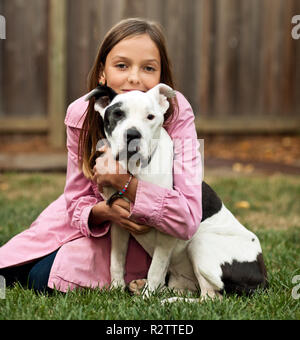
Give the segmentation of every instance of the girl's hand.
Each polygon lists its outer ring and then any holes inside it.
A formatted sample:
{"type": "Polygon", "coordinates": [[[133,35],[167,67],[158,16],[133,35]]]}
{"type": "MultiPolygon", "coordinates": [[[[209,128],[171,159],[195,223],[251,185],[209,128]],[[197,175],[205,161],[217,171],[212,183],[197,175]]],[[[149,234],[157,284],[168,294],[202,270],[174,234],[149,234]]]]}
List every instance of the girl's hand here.
{"type": "Polygon", "coordinates": [[[152,228],[146,225],[141,225],[136,223],[132,221],[128,218],[130,213],[130,203],[126,201],[123,199],[117,199],[113,204],[109,211],[111,217],[111,221],[113,221],[120,226],[124,228],[133,233],[140,234],[147,233],[152,228]]]}
{"type": "Polygon", "coordinates": [[[103,186],[113,186],[115,187],[117,183],[121,181],[124,182],[128,177],[127,171],[123,168],[119,162],[115,160],[111,152],[111,150],[106,144],[97,151],[104,152],[104,154],[96,159],[96,163],[93,169],[94,176],[93,176],[92,180],[98,184],[98,188],[101,193],[103,192],[103,186]]]}
{"type": "Polygon", "coordinates": [[[91,225],[95,225],[100,224],[105,221],[111,221],[132,233],[141,234],[145,233],[150,231],[151,227],[144,225],[140,225],[132,221],[128,218],[130,213],[130,203],[122,199],[117,199],[113,204],[111,208],[103,201],[94,206],[92,210],[90,219],[91,225]]]}

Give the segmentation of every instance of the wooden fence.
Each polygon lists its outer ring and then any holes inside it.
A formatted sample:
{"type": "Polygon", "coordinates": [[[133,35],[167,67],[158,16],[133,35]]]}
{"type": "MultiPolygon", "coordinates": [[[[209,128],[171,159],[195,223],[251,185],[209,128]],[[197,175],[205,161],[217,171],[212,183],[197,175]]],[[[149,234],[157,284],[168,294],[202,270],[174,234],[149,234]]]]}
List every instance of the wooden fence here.
{"type": "Polygon", "coordinates": [[[191,103],[195,113],[199,134],[206,132],[257,132],[300,131],[300,96],[296,93],[300,86],[300,40],[293,40],[291,35],[293,15],[300,14],[300,1],[296,0],[0,0],[0,14],[6,18],[6,40],[0,40],[0,133],[28,132],[49,134],[51,145],[64,146],[64,131],[63,120],[67,105],[86,92],[86,80],[102,38],[109,28],[123,18],[138,16],[158,21],[164,26],[178,90],[182,91],[191,103]]]}

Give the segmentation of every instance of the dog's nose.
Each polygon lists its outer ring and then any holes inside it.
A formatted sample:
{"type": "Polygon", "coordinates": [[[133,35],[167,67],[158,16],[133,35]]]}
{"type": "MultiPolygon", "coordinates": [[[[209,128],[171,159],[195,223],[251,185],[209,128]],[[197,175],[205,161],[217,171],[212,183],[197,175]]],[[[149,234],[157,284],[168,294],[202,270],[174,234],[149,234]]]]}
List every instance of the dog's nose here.
{"type": "Polygon", "coordinates": [[[141,137],[141,135],[139,131],[135,128],[132,128],[128,129],[125,133],[124,138],[125,136],[125,141],[128,143],[133,140],[138,139],[142,138],[141,137]]]}

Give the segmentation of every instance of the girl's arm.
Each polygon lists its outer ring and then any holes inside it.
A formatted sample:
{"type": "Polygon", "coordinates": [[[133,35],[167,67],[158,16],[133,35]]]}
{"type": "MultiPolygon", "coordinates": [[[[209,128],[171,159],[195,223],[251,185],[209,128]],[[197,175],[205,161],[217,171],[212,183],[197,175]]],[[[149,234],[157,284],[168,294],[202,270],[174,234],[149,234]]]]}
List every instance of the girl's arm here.
{"type": "Polygon", "coordinates": [[[91,236],[98,237],[105,235],[109,229],[110,223],[100,224],[106,220],[104,214],[101,223],[99,218],[97,225],[93,225],[93,229],[89,227],[89,219],[91,211],[94,206],[102,201],[105,203],[100,195],[96,195],[92,182],[85,177],[80,169],[79,169],[77,157],[77,149],[80,130],[69,126],[67,126],[67,139],[68,159],[65,190],[64,188],[64,194],[66,202],[66,207],[71,226],[80,230],[83,235],[89,237],[91,236]]]}
{"type": "MultiPolygon", "coordinates": [[[[94,184],[84,176],[78,165],[77,154],[78,142],[80,133],[80,129],[73,127],[67,125],[67,138],[68,160],[66,183],[64,194],[66,202],[66,207],[71,226],[80,230],[83,235],[89,237],[100,237],[106,234],[110,227],[111,221],[116,223],[120,226],[136,233],[143,233],[148,231],[149,227],[138,224],[128,219],[130,207],[128,203],[123,200],[116,201],[112,208],[108,207],[100,194],[96,184],[94,184]]],[[[67,117],[70,117],[72,109],[76,110],[77,106],[73,104],[68,109],[67,117]]]]}

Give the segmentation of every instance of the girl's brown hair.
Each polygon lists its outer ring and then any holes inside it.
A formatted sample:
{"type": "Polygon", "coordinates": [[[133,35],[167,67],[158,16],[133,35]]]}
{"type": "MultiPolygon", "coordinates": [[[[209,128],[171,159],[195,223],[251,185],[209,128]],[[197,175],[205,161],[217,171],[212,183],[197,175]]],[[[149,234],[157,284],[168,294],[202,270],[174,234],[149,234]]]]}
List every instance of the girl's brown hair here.
{"type": "MultiPolygon", "coordinates": [[[[93,66],[88,77],[88,91],[92,90],[98,85],[99,77],[102,73],[105,65],[107,56],[114,46],[124,39],[134,35],[148,34],[156,45],[160,53],[161,61],[161,75],[160,82],[168,85],[174,89],[174,85],[170,62],[167,52],[165,38],[162,29],[158,23],[148,21],[138,18],[132,18],[123,20],[113,27],[106,35],[100,47],[93,66]]],[[[91,162],[96,151],[96,145],[99,140],[105,137],[102,119],[99,114],[94,111],[94,99],[91,99],[87,108],[82,128],[80,134],[78,148],[78,157],[79,165],[82,169],[85,176],[91,179],[92,173],[91,162]]],[[[175,99],[169,100],[170,106],[165,115],[164,126],[167,126],[175,115],[178,105],[175,99]]]]}

